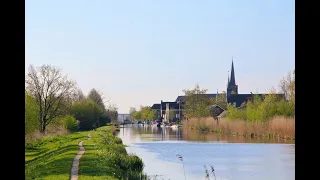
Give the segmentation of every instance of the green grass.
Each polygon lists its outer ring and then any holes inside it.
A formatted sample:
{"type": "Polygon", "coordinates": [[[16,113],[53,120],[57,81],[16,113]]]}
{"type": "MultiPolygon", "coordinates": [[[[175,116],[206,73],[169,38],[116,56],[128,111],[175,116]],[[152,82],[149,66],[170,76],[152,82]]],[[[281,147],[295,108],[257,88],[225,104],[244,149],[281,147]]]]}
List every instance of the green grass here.
{"type": "Polygon", "coordinates": [[[86,150],[84,155],[81,157],[79,167],[79,180],[83,180],[130,179],[140,179],[140,174],[145,179],[146,175],[142,175],[143,163],[141,159],[134,155],[128,155],[121,140],[112,134],[110,125],[96,129],[97,131],[92,131],[80,132],[64,135],[45,137],[32,142],[26,143],[25,148],[25,169],[26,179],[47,180],[66,180],[70,179],[70,171],[72,167],[72,162],[79,150],[78,141],[85,140],[83,144],[86,150]],[[91,140],[87,140],[87,136],[88,132],[92,136],[91,140]]]}
{"type": "MultiPolygon", "coordinates": [[[[79,180],[89,180],[93,179],[97,180],[114,179],[140,179],[140,174],[142,174],[143,166],[142,160],[138,157],[134,155],[128,155],[123,144],[122,145],[122,140],[112,135],[110,127],[102,127],[95,132],[91,133],[92,139],[84,142],[83,145],[86,150],[85,154],[80,161],[79,180]]],[[[142,175],[144,179],[146,177],[142,175]]]]}
{"type": "Polygon", "coordinates": [[[50,180],[52,179],[57,180],[70,179],[70,171],[72,166],[72,162],[74,158],[79,151],[78,142],[87,138],[87,132],[82,132],[80,133],[75,133],[66,135],[50,136],[41,138],[35,141],[26,143],[25,146],[25,171],[26,179],[37,179],[50,180]]]}

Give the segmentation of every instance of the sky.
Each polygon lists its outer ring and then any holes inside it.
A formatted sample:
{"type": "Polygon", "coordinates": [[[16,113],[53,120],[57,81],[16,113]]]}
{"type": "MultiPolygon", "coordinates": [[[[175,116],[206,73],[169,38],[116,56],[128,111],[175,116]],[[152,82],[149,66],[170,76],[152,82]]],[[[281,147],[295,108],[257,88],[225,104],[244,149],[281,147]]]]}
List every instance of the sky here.
{"type": "Polygon", "coordinates": [[[248,93],[253,92],[268,93],[271,88],[277,88],[280,79],[295,68],[295,34],[294,1],[290,0],[174,0],[92,0],[53,0],[49,1],[37,0],[26,0],[25,47],[25,74],[31,64],[36,67],[47,64],[61,68],[63,73],[77,82],[77,86],[86,94],[93,88],[99,90],[105,99],[110,101],[105,105],[114,104],[118,107],[118,113],[128,113],[130,106],[139,109],[140,105],[150,106],[161,101],[175,101],[178,95],[184,95],[182,89],[192,89],[196,84],[212,93],[226,91],[228,73],[231,69],[232,56],[234,59],[235,76],[239,93],[248,93]]]}

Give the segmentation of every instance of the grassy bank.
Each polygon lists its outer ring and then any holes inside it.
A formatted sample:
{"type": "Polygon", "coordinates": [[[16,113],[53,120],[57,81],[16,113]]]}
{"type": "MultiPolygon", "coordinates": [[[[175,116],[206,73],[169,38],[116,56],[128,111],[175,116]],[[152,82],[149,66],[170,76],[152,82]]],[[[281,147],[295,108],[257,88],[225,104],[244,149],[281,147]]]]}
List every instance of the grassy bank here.
{"type": "Polygon", "coordinates": [[[85,154],[81,157],[79,167],[79,180],[84,180],[88,179],[92,180],[113,179],[140,179],[140,176],[146,177],[142,173],[143,167],[143,163],[141,159],[134,155],[128,155],[121,140],[113,135],[116,129],[110,126],[106,126],[97,129],[97,131],[93,131],[79,132],[65,135],[47,136],[25,144],[25,171],[26,179],[44,179],[65,180],[70,179],[70,171],[72,167],[72,162],[79,150],[78,142],[82,140],[86,140],[83,144],[86,150],[85,154]],[[89,132],[92,136],[91,140],[87,140],[87,135],[89,132]]]}
{"type": "Polygon", "coordinates": [[[254,121],[256,122],[241,120],[233,120],[225,118],[225,119],[220,120],[218,124],[217,121],[212,118],[193,118],[183,123],[183,128],[185,129],[187,128],[193,130],[205,132],[213,132],[244,136],[253,137],[276,138],[290,139],[295,140],[295,119],[293,118],[278,117],[274,117],[267,121],[254,121]]]}

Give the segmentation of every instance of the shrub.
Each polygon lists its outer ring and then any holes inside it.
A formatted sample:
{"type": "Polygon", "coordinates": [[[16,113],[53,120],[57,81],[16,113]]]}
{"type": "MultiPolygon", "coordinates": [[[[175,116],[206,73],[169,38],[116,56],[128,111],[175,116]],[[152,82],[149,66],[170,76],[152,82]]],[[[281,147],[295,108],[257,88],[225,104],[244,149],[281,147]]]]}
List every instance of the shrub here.
{"type": "Polygon", "coordinates": [[[65,128],[73,132],[78,130],[78,122],[73,116],[67,115],[69,116],[65,116],[64,119],[63,117],[64,123],[65,128]]]}
{"type": "Polygon", "coordinates": [[[37,104],[35,99],[30,95],[27,93],[25,93],[25,135],[31,135],[38,130],[39,130],[40,125],[39,116],[39,108],[37,104]]]}

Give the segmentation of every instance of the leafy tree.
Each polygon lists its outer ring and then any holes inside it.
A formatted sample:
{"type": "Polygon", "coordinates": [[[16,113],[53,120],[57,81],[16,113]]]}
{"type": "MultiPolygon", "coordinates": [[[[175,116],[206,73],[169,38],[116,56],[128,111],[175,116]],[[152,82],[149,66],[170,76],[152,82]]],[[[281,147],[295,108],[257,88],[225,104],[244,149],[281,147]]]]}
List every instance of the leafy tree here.
{"type": "Polygon", "coordinates": [[[70,130],[72,132],[77,131],[78,127],[78,121],[72,116],[68,115],[63,118],[63,123],[66,129],[70,130]]]}
{"type": "Polygon", "coordinates": [[[141,112],[142,111],[136,111],[133,116],[134,120],[141,120],[142,119],[141,112]]]}
{"type": "Polygon", "coordinates": [[[111,121],[111,119],[107,114],[103,113],[99,119],[98,126],[99,127],[107,125],[107,123],[110,123],[111,121]]]}
{"type": "Polygon", "coordinates": [[[217,94],[219,95],[215,98],[210,99],[211,103],[212,104],[216,104],[220,106],[221,107],[226,110],[228,106],[227,107],[226,94],[225,92],[220,93],[222,94],[217,94]]]}
{"type": "Polygon", "coordinates": [[[87,99],[82,101],[76,102],[72,105],[72,111],[75,118],[80,121],[79,126],[80,129],[87,130],[92,129],[90,128],[95,127],[99,124],[99,120],[103,115],[103,110],[96,102],[91,99],[87,99]]]}
{"type": "Polygon", "coordinates": [[[38,106],[36,101],[31,95],[26,92],[25,93],[25,134],[28,135],[32,134],[34,132],[40,128],[39,113],[39,106],[38,106]]]}
{"type": "Polygon", "coordinates": [[[88,97],[89,98],[90,98],[98,104],[103,110],[103,111],[107,111],[106,110],[103,100],[101,93],[100,93],[95,89],[94,88],[89,92],[88,97]]]}
{"type": "Polygon", "coordinates": [[[151,111],[151,108],[147,106],[142,106],[140,107],[141,115],[141,119],[144,120],[148,120],[150,111],[151,111]]]}
{"type": "Polygon", "coordinates": [[[190,90],[188,89],[183,90],[183,91],[185,94],[185,101],[184,108],[186,112],[185,115],[186,118],[199,117],[205,117],[210,116],[210,112],[208,108],[208,106],[212,104],[212,102],[206,94],[207,90],[208,89],[200,89],[200,87],[197,83],[197,85],[195,85],[195,88],[190,90]]]}
{"type": "Polygon", "coordinates": [[[43,65],[36,70],[32,65],[30,65],[28,74],[26,80],[26,86],[27,90],[35,99],[39,108],[39,120],[41,125],[40,130],[43,133],[45,133],[46,128],[52,121],[58,117],[62,117],[68,113],[68,106],[72,104],[68,103],[75,89],[75,83],[67,78],[67,76],[63,76],[60,69],[49,65],[43,65]]]}
{"type": "Polygon", "coordinates": [[[157,116],[157,114],[156,110],[151,110],[151,107],[148,115],[148,120],[155,120],[157,116]]]}

